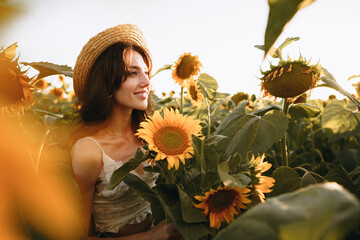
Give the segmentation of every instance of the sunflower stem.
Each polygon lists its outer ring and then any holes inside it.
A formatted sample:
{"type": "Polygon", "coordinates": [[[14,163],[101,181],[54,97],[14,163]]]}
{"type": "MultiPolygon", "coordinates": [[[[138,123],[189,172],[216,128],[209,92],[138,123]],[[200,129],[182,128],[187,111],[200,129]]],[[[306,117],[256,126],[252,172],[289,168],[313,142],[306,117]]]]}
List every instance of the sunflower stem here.
{"type": "Polygon", "coordinates": [[[184,95],[183,97],[184,93],[184,87],[181,87],[180,100],[180,113],[183,113],[183,107],[184,95]]]}
{"type": "Polygon", "coordinates": [[[208,102],[208,100],[205,96],[205,102],[207,107],[208,113],[208,125],[207,134],[209,138],[211,134],[211,115],[210,106],[208,102]]]}
{"type": "Polygon", "coordinates": [[[36,172],[38,172],[40,160],[44,145],[48,135],[49,135],[50,129],[47,129],[47,130],[43,137],[41,146],[40,147],[40,148],[37,158],[35,169],[36,172]]]}
{"type": "MultiPolygon", "coordinates": [[[[282,160],[282,164],[283,166],[287,166],[289,165],[288,160],[287,144],[286,141],[286,131],[282,139],[281,140],[281,144],[282,160]]],[[[287,98],[284,98],[283,101],[283,108],[282,110],[286,117],[287,117],[288,110],[290,105],[290,100],[289,102],[287,98]]]]}

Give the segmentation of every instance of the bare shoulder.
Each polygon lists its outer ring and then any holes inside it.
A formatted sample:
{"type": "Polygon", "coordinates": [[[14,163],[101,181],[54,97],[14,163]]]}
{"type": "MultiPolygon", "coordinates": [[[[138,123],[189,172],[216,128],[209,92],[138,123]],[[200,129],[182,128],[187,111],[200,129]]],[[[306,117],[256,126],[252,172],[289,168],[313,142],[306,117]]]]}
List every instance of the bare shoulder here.
{"type": "Polygon", "coordinates": [[[74,173],[77,178],[81,178],[83,177],[89,180],[97,181],[101,167],[102,161],[102,151],[98,145],[93,140],[89,139],[84,139],[76,144],[75,144],[73,149],[72,154],[71,160],[74,173]]]}

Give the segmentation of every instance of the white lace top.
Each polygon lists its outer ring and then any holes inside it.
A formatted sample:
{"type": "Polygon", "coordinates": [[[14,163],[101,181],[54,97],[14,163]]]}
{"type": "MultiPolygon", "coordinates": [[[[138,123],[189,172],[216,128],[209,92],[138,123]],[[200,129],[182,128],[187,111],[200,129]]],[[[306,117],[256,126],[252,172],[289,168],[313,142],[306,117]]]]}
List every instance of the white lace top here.
{"type": "MultiPolygon", "coordinates": [[[[119,161],[115,161],[105,154],[100,144],[94,139],[90,137],[86,137],[77,141],[77,143],[85,139],[91,139],[99,146],[102,151],[103,169],[100,176],[100,179],[95,187],[95,193],[93,199],[92,212],[96,231],[102,233],[108,232],[115,233],[119,232],[119,230],[127,224],[139,223],[145,220],[147,214],[151,213],[150,203],[142,198],[133,191],[123,182],[122,182],[112,190],[108,189],[110,183],[110,179],[113,172],[123,164],[119,161]]],[[[147,172],[140,176],[135,171],[130,172],[138,176],[152,188],[155,184],[155,181],[158,175],[153,173],[147,172]]]]}

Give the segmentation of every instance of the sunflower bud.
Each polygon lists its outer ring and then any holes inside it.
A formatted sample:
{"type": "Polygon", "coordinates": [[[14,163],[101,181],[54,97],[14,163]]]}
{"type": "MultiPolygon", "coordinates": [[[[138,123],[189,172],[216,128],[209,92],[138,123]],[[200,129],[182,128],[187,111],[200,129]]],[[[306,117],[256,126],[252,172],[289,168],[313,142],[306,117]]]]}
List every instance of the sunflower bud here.
{"type": "Polygon", "coordinates": [[[266,93],[263,95],[271,95],[276,97],[287,98],[293,98],[298,96],[313,88],[320,77],[320,73],[316,66],[309,66],[307,62],[297,61],[287,62],[280,64],[276,67],[264,73],[264,76],[261,78],[262,82],[262,89],[266,93]]]}

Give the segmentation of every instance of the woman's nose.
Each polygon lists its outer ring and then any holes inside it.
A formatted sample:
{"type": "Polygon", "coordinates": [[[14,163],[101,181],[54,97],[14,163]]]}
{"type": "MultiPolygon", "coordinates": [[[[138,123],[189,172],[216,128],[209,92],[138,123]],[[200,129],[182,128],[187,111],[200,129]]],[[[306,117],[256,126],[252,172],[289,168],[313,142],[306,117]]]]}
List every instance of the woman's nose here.
{"type": "Polygon", "coordinates": [[[143,72],[141,76],[141,85],[142,87],[146,87],[150,85],[150,80],[148,74],[147,74],[143,72]]]}

